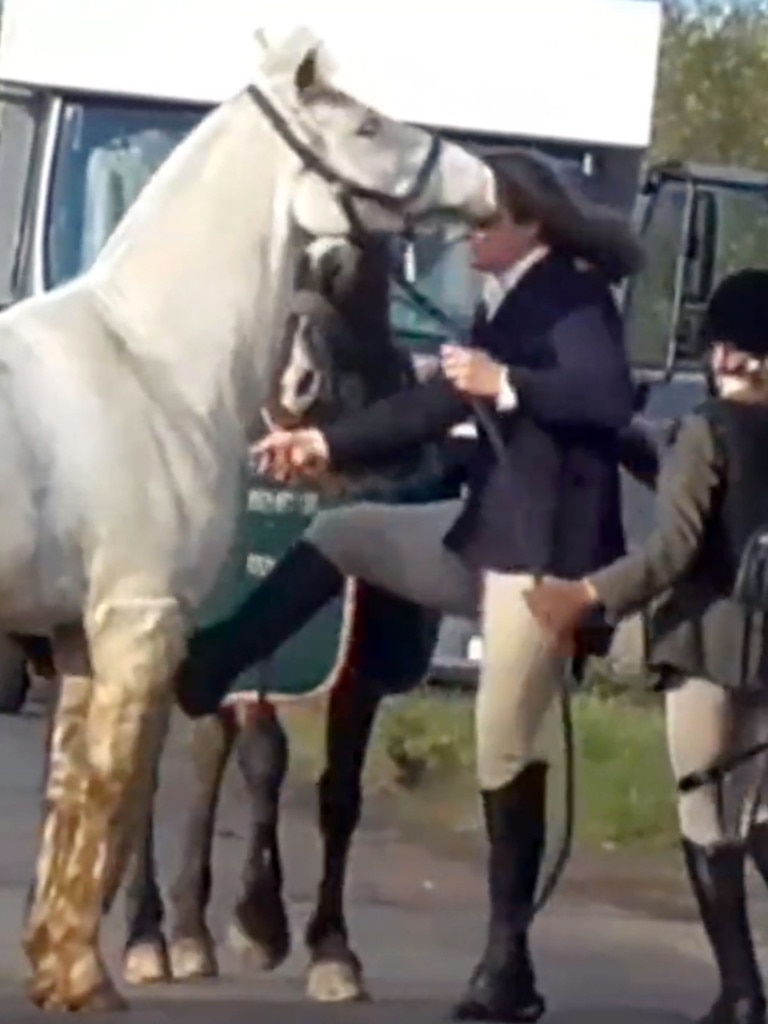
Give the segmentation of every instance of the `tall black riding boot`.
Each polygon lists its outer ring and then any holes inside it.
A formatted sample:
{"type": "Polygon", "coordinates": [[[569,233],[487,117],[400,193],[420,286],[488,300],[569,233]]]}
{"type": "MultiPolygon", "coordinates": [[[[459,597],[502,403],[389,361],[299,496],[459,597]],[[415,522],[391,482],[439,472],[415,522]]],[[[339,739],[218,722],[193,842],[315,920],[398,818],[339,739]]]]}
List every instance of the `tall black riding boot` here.
{"type": "Polygon", "coordinates": [[[482,958],[472,975],[466,992],[452,1012],[453,1019],[501,1022],[536,1022],[546,1010],[544,1000],[537,990],[528,944],[528,920],[534,900],[545,840],[546,764],[536,762],[529,765],[511,782],[497,790],[483,792],[482,797],[489,844],[488,881],[490,904],[490,914],[486,947],[482,958]]]}
{"type": "Polygon", "coordinates": [[[344,576],[310,542],[298,541],[228,619],[197,631],[190,640],[187,656],[176,676],[176,697],[181,708],[192,718],[213,714],[239,674],[251,665],[269,657],[317,612],[343,590],[344,576]]]}
{"type": "Polygon", "coordinates": [[[766,1003],[760,971],[757,963],[747,911],[745,885],[745,850],[743,844],[737,843],[703,847],[683,839],[685,863],[702,922],[713,952],[720,976],[720,994],[708,1013],[701,1019],[700,1024],[766,1024],[766,1003]]]}

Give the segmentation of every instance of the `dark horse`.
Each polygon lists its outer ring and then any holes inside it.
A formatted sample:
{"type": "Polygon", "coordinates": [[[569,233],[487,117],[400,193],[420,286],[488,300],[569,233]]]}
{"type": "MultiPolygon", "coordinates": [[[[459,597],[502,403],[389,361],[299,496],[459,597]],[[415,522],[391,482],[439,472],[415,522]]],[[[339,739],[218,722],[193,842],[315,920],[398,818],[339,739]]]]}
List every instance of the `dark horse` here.
{"type": "MultiPolygon", "coordinates": [[[[251,695],[231,698],[218,714],[193,724],[194,791],[182,843],[181,869],[169,893],[172,910],[168,944],[164,934],[164,909],[155,870],[152,821],[147,823],[127,892],[127,937],[124,956],[124,978],[132,984],[217,975],[215,944],[205,920],[211,888],[211,859],[216,809],[225,768],[233,751],[250,797],[251,827],[241,895],[235,907],[232,934],[251,960],[267,971],[276,968],[289,954],[290,930],[282,894],[282,870],[278,839],[279,802],[288,762],[288,742],[274,706],[251,695]]],[[[323,845],[322,877],[305,939],[309,954],[308,996],[320,1001],[350,1001],[366,997],[362,966],[350,943],[343,905],[348,854],[361,811],[361,776],[372,727],[383,695],[415,685],[427,670],[439,621],[423,610],[363,584],[350,584],[341,655],[331,681],[326,740],[326,766],[318,782],[319,824],[323,845]]],[[[349,243],[317,247],[304,269],[305,278],[292,307],[270,415],[282,422],[321,422],[394,392],[415,379],[410,359],[393,344],[389,323],[389,253],[386,240],[368,239],[357,248],[349,243]]],[[[380,496],[422,501],[435,483],[443,483],[438,464],[423,454],[377,478],[380,496]]],[[[372,480],[368,478],[366,496],[371,497],[372,480]]]]}

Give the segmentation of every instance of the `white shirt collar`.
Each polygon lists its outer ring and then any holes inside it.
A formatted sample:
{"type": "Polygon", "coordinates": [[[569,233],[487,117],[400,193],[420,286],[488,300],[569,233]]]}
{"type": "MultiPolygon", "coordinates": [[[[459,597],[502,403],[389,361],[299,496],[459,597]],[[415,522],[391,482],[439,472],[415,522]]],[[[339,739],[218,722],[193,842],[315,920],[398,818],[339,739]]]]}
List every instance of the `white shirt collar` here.
{"type": "Polygon", "coordinates": [[[483,285],[483,298],[486,307],[488,320],[494,316],[505,297],[517,286],[528,271],[549,253],[549,247],[542,245],[536,247],[515,263],[500,274],[487,276],[483,285]]]}

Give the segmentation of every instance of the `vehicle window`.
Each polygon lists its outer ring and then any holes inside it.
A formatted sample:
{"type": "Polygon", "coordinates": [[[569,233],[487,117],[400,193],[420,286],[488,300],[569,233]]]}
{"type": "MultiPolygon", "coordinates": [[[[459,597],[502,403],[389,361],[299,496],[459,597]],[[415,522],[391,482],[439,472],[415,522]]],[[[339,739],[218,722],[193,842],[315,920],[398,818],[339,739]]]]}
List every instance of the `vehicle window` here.
{"type": "Polygon", "coordinates": [[[749,266],[768,267],[768,192],[760,189],[738,191],[721,187],[716,190],[719,218],[718,244],[715,279],[718,280],[730,273],[749,266]]]}
{"type": "Polygon", "coordinates": [[[52,287],[76,276],[90,266],[115,226],[160,164],[199,121],[204,111],[154,104],[86,102],[67,102],[64,108],[49,197],[46,245],[46,287],[52,287]]]}
{"type": "MultiPolygon", "coordinates": [[[[676,271],[683,242],[683,225],[686,189],[680,182],[666,182],[649,206],[650,215],[644,233],[646,260],[644,270],[629,284],[625,309],[625,337],[633,364],[639,367],[661,367],[665,361],[672,320],[676,271]]],[[[768,267],[768,189],[721,184],[707,184],[717,203],[717,245],[713,278],[716,285],[726,275],[749,266],[768,267]]]]}
{"type": "MultiPolygon", "coordinates": [[[[482,293],[482,278],[471,266],[467,237],[457,240],[440,232],[415,238],[407,247],[401,240],[393,240],[393,258],[408,266],[408,278],[420,293],[441,309],[457,324],[460,334],[466,336],[482,293]]],[[[397,338],[417,355],[435,354],[440,344],[453,338],[455,334],[421,309],[402,289],[394,286],[392,290],[391,318],[397,338]]],[[[585,192],[589,192],[589,180],[582,172],[579,160],[552,158],[562,177],[569,185],[585,192]]]]}

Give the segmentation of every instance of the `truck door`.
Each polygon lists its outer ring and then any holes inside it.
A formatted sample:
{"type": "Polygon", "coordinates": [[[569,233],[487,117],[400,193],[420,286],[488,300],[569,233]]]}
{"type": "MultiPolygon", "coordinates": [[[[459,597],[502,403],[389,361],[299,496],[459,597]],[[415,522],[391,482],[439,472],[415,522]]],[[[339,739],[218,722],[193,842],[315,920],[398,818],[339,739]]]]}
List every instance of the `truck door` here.
{"type": "MultiPolygon", "coordinates": [[[[681,348],[697,331],[695,317],[687,315],[687,310],[698,309],[708,294],[711,259],[703,257],[712,240],[703,236],[704,219],[712,216],[712,205],[701,199],[693,183],[651,174],[640,194],[635,214],[636,223],[645,243],[646,263],[642,272],[624,288],[625,339],[638,384],[638,405],[646,417],[658,421],[661,429],[663,421],[681,416],[700,401],[706,394],[706,382],[699,364],[693,368],[696,372],[680,374],[678,362],[681,348]]],[[[624,521],[630,545],[638,544],[652,529],[654,522],[654,496],[625,473],[622,480],[624,521]]]]}
{"type": "Polygon", "coordinates": [[[0,308],[4,308],[28,294],[30,287],[28,276],[31,255],[37,185],[42,168],[42,137],[44,132],[47,104],[41,93],[0,85],[0,232],[0,308]]]}
{"type": "MultiPolygon", "coordinates": [[[[651,171],[639,198],[636,217],[646,245],[647,268],[625,289],[624,304],[627,346],[642,390],[643,410],[648,417],[660,420],[684,415],[706,396],[705,353],[702,346],[701,321],[706,304],[717,282],[733,271],[750,266],[768,267],[768,175],[747,170],[695,166],[663,167],[651,171]]],[[[625,518],[630,540],[637,540],[648,532],[653,522],[653,498],[631,480],[625,483],[625,518]]]]}

